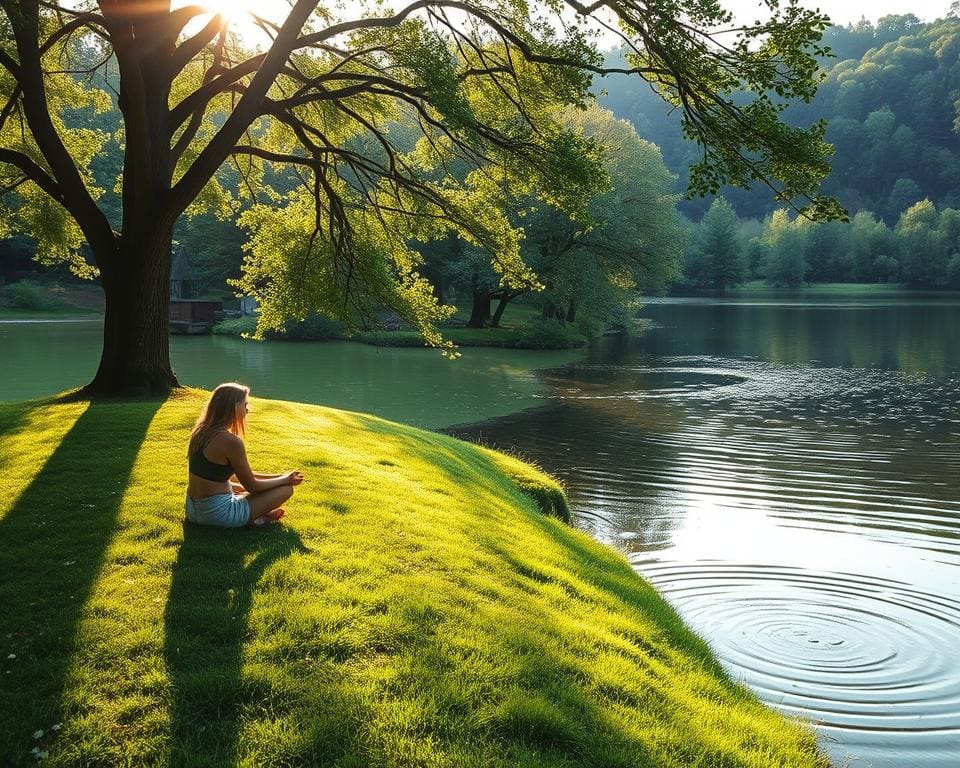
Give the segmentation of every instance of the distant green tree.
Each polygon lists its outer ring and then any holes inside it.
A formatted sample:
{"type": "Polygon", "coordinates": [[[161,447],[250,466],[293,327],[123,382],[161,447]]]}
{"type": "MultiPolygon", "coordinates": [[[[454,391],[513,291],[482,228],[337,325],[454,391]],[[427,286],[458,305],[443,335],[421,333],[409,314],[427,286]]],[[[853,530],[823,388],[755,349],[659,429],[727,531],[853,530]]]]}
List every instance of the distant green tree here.
{"type": "Polygon", "coordinates": [[[763,221],[757,219],[750,218],[739,220],[739,229],[738,234],[742,249],[742,259],[745,271],[744,280],[754,280],[762,278],[764,264],[766,260],[766,252],[762,240],[764,225],[763,221]]]}
{"type": "Polygon", "coordinates": [[[907,210],[909,207],[923,198],[922,191],[917,183],[911,178],[898,178],[894,184],[887,202],[886,210],[893,219],[895,221],[903,211],[907,210]]]}
{"type": "Polygon", "coordinates": [[[734,209],[724,197],[717,197],[710,208],[696,228],[687,251],[686,279],[693,285],[721,290],[733,287],[744,281],[747,271],[738,219],[734,209]]]}
{"type": "Polygon", "coordinates": [[[796,288],[803,284],[808,267],[806,254],[810,239],[811,230],[810,223],[801,218],[791,222],[789,213],[782,209],[774,212],[767,223],[764,236],[768,249],[768,258],[765,271],[767,282],[774,286],[796,288]]]}
{"type": "Polygon", "coordinates": [[[807,268],[806,279],[811,282],[846,281],[852,272],[849,248],[850,224],[845,222],[826,222],[813,228],[809,235],[806,251],[807,268]]]}
{"type": "Polygon", "coordinates": [[[939,227],[940,221],[940,214],[930,200],[921,200],[902,214],[895,230],[900,246],[903,279],[909,284],[920,287],[932,288],[944,285],[947,278],[948,249],[945,234],[939,227]]]}
{"type": "Polygon", "coordinates": [[[640,139],[629,123],[614,118],[610,112],[594,106],[584,111],[567,109],[560,119],[565,128],[593,143],[603,156],[604,186],[589,200],[584,216],[575,216],[536,196],[507,201],[515,224],[522,229],[521,254],[535,276],[537,285],[505,286],[475,248],[463,247],[450,253],[455,261],[448,269],[455,283],[472,299],[470,327],[498,326],[510,301],[539,287],[546,315],[568,322],[576,319],[580,311],[605,320],[630,303],[638,291],[661,292],[678,278],[684,234],[676,208],[675,177],[666,170],[657,147],[640,139]]]}
{"type": "Polygon", "coordinates": [[[866,211],[860,211],[854,218],[849,227],[847,250],[850,259],[847,279],[854,282],[888,281],[892,272],[897,272],[896,263],[899,249],[892,232],[882,221],[878,221],[872,214],[866,211]],[[881,257],[886,257],[880,266],[882,274],[877,274],[875,261],[881,257]]]}
{"type": "MultiPolygon", "coordinates": [[[[865,20],[845,27],[833,26],[825,32],[824,41],[836,56],[821,61],[826,78],[811,103],[794,104],[785,114],[787,120],[799,125],[824,117],[828,125],[826,137],[835,148],[833,172],[823,185],[852,211],[871,210],[893,227],[903,210],[927,196],[939,207],[960,207],[960,153],[955,132],[960,129],[960,18],[950,17],[922,24],[911,14],[886,17],[874,26],[865,20]],[[912,180],[917,188],[898,186],[899,178],[912,180]]],[[[633,120],[643,136],[659,143],[669,167],[683,177],[683,167],[694,149],[673,130],[677,117],[663,114],[661,104],[625,78],[604,80],[608,93],[602,100],[620,116],[633,120]]],[[[781,204],[767,195],[725,187],[721,191],[741,217],[763,218],[781,204]]],[[[701,199],[685,202],[680,209],[693,220],[699,220],[707,207],[701,199]]]]}

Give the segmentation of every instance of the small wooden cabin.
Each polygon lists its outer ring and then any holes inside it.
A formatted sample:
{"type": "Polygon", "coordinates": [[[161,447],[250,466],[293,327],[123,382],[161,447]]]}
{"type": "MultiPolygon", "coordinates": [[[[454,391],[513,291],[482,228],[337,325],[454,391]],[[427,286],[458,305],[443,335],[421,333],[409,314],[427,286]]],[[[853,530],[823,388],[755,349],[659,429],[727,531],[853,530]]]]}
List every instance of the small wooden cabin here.
{"type": "Polygon", "coordinates": [[[208,333],[222,311],[222,303],[218,301],[197,300],[192,298],[200,292],[201,283],[196,274],[184,247],[176,244],[172,253],[169,312],[171,333],[188,334],[197,334],[208,333]]]}
{"type": "Polygon", "coordinates": [[[218,301],[192,300],[170,300],[170,329],[171,333],[192,334],[208,333],[222,311],[222,302],[218,301]]]}
{"type": "Polygon", "coordinates": [[[182,245],[176,244],[173,249],[172,254],[170,289],[170,299],[175,300],[190,299],[198,295],[200,291],[201,283],[196,274],[185,249],[182,245]]]}

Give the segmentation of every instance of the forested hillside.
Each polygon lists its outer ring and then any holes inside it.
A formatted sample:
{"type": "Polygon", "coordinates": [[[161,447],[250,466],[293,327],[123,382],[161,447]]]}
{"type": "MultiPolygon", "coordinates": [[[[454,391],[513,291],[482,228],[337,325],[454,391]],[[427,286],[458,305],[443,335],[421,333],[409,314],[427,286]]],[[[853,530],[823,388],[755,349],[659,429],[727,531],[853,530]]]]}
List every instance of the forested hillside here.
{"type": "MultiPolygon", "coordinates": [[[[836,148],[833,173],[824,186],[824,191],[839,198],[852,215],[867,209],[892,227],[909,207],[927,198],[939,209],[960,207],[960,137],[957,133],[960,92],[960,19],[951,16],[931,23],[922,23],[913,15],[883,17],[875,26],[865,21],[853,26],[828,28],[823,39],[835,56],[822,61],[826,76],[815,98],[808,104],[796,106],[787,112],[790,122],[802,126],[823,118],[828,122],[826,137],[836,148]]],[[[607,92],[600,97],[601,104],[634,123],[641,137],[660,145],[666,165],[685,181],[687,166],[698,157],[697,147],[680,135],[678,114],[668,114],[659,98],[643,83],[624,76],[610,76],[596,84],[607,92]]],[[[729,189],[722,191],[740,217],[763,218],[777,207],[767,188],[749,190],[729,189]]],[[[710,199],[685,202],[683,211],[697,221],[710,206],[710,199]]]]}

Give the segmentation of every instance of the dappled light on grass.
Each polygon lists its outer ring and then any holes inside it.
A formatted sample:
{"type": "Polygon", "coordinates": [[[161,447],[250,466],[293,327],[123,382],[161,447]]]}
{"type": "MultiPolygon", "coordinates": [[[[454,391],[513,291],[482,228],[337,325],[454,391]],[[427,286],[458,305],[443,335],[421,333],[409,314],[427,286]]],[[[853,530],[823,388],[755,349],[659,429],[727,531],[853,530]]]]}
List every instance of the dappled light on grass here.
{"type": "MultiPolygon", "coordinates": [[[[89,595],[82,610],[44,616],[53,635],[46,650],[70,661],[62,686],[34,688],[30,696],[0,699],[0,720],[7,721],[14,703],[26,711],[22,729],[5,736],[0,752],[25,756],[34,729],[64,723],[43,745],[53,766],[97,761],[202,765],[271,764],[510,766],[686,766],[698,763],[737,766],[823,766],[808,732],[785,723],[724,676],[702,642],[685,631],[672,610],[632,572],[623,558],[537,509],[534,499],[561,516],[567,507],[557,483],[513,458],[372,417],[298,404],[252,399],[247,443],[252,465],[265,470],[302,469],[307,479],[289,503],[283,523],[263,530],[209,530],[181,524],[187,432],[206,394],[188,391],[166,402],[154,416],[137,404],[116,404],[97,415],[101,423],[142,422],[146,440],[129,431],[118,445],[129,462],[116,508],[99,507],[102,558],[83,573],[89,595]]],[[[72,442],[71,450],[96,457],[98,446],[72,442]]],[[[70,518],[62,536],[77,536],[81,523],[70,518]]],[[[54,577],[43,570],[31,575],[40,584],[54,577]]]]}

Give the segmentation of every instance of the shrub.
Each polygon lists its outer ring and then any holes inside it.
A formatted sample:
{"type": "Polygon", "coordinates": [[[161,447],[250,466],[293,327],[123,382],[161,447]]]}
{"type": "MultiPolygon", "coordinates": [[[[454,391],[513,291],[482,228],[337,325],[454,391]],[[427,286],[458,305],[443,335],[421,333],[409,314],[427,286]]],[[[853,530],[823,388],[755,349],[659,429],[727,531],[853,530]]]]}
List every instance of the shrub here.
{"type": "Polygon", "coordinates": [[[289,321],[283,334],[267,334],[271,338],[283,338],[299,340],[317,340],[345,338],[345,329],[343,323],[323,315],[313,314],[301,321],[289,321]]]}
{"type": "Polygon", "coordinates": [[[248,316],[233,318],[228,318],[221,320],[214,325],[212,329],[212,333],[218,335],[229,335],[238,336],[244,334],[251,334],[255,331],[256,325],[256,318],[248,316]]]}
{"type": "Polygon", "coordinates": [[[582,346],[585,342],[584,337],[572,329],[554,320],[545,318],[535,318],[518,328],[514,346],[523,349],[561,349],[582,346]]]}
{"type": "MultiPolygon", "coordinates": [[[[302,321],[289,320],[286,329],[282,332],[270,331],[266,332],[266,338],[276,340],[321,340],[345,338],[345,332],[343,324],[326,316],[316,315],[311,315],[302,321]]],[[[219,321],[212,329],[214,334],[236,336],[255,333],[257,317],[245,316],[237,318],[229,318],[219,321]]]]}
{"type": "Polygon", "coordinates": [[[960,254],[954,254],[948,263],[947,268],[947,284],[951,287],[956,288],[960,287],[960,254]]]}
{"type": "Polygon", "coordinates": [[[421,334],[415,330],[403,331],[372,330],[361,332],[353,338],[369,345],[388,347],[425,347],[426,343],[421,334]]]}
{"type": "Polygon", "coordinates": [[[52,308],[53,303],[38,284],[26,280],[6,286],[2,290],[2,303],[8,307],[21,310],[40,311],[52,308]]]}
{"type": "Polygon", "coordinates": [[[576,328],[578,333],[588,339],[594,339],[600,337],[606,328],[606,324],[601,319],[587,315],[583,315],[576,320],[576,328]]]}

